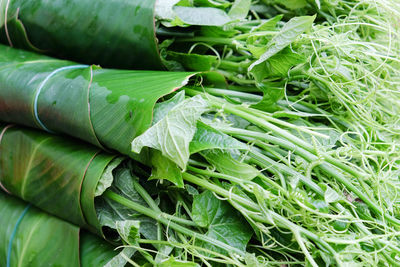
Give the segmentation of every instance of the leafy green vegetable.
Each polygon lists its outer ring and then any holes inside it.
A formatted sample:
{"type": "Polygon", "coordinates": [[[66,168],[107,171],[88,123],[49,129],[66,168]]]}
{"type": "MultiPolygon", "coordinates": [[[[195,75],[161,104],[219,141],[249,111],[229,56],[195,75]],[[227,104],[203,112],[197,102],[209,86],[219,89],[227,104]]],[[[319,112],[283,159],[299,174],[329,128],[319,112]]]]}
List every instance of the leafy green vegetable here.
{"type": "Polygon", "coordinates": [[[179,92],[170,99],[162,102],[156,103],[153,113],[153,125],[158,122],[163,118],[164,118],[167,113],[174,107],[185,99],[185,95],[184,91],[180,91],[182,92],[179,92]]]}
{"type": "MultiPolygon", "coordinates": [[[[192,211],[193,219],[195,223],[202,227],[206,227],[208,230],[206,235],[222,241],[243,251],[245,251],[252,234],[249,226],[240,218],[242,217],[234,212],[236,212],[229,204],[218,199],[209,191],[202,192],[202,194],[194,196],[192,211]]],[[[213,245],[209,243],[203,243],[202,246],[213,248],[213,245]]]]}
{"type": "Polygon", "coordinates": [[[115,168],[122,162],[123,158],[114,158],[107,167],[104,171],[96,187],[95,196],[96,197],[102,195],[106,189],[110,187],[112,184],[114,177],[112,173],[115,168]]]}
{"type": "Polygon", "coordinates": [[[122,239],[122,240],[129,244],[136,244],[139,238],[140,238],[139,229],[140,221],[129,220],[126,220],[122,221],[115,221],[116,229],[122,239]]]}
{"type": "Polygon", "coordinates": [[[173,256],[158,264],[159,267],[195,267],[199,266],[198,264],[194,262],[184,261],[176,260],[173,256]]]}
{"type": "Polygon", "coordinates": [[[237,177],[240,179],[250,180],[254,178],[259,174],[258,170],[250,165],[241,162],[233,158],[228,152],[224,152],[219,150],[208,150],[201,152],[201,155],[205,157],[208,162],[213,166],[220,172],[232,176],[237,177]]]}
{"type": "Polygon", "coordinates": [[[132,145],[132,150],[138,154],[144,146],[160,150],[164,156],[177,164],[181,169],[185,170],[187,162],[189,158],[189,144],[196,132],[196,124],[202,114],[207,110],[208,106],[207,102],[200,97],[195,97],[186,100],[178,104],[167,113],[163,119],[162,119],[140,136],[133,140],[132,145]]]}
{"type": "Polygon", "coordinates": [[[277,23],[281,21],[283,17],[283,15],[278,15],[272,18],[267,20],[261,24],[257,26],[252,29],[253,32],[262,31],[274,31],[272,30],[276,29],[277,23]]]}
{"type": "Polygon", "coordinates": [[[189,145],[189,150],[191,154],[199,152],[204,150],[211,149],[231,150],[238,149],[247,149],[248,147],[243,143],[223,133],[200,121],[197,121],[197,129],[194,136],[189,145]]]}
{"type": "MultiPolygon", "coordinates": [[[[157,232],[155,221],[147,219],[139,214],[134,212],[129,208],[117,203],[101,198],[96,198],[96,209],[101,225],[117,230],[124,241],[127,242],[133,238],[137,238],[136,230],[139,230],[146,238],[153,239],[157,239],[156,231],[157,232]],[[134,236],[130,236],[133,232],[134,236]]],[[[146,203],[134,188],[132,179],[135,179],[127,168],[119,168],[114,177],[112,189],[118,192],[122,196],[136,203],[146,206],[146,203]]],[[[136,241],[132,243],[136,244],[136,241]]]]}
{"type": "MultiPolygon", "coordinates": [[[[84,179],[81,194],[83,210],[88,210],[91,215],[85,217],[91,225],[101,225],[107,237],[126,246],[127,256],[121,255],[115,261],[128,262],[130,256],[136,264],[160,265],[165,264],[250,266],[283,265],[328,266],[332,265],[395,266],[400,255],[398,233],[400,227],[398,198],[399,150],[399,96],[396,87],[399,82],[399,52],[398,5],[392,1],[272,1],[183,0],[179,1],[158,1],[156,8],[156,30],[162,63],[170,70],[207,71],[196,76],[182,92],[167,95],[188,82],[191,73],[126,72],[76,66],[72,63],[6,49],[0,56],[1,74],[4,91],[0,91],[0,102],[5,119],[40,126],[40,121],[51,130],[59,132],[58,117],[65,121],[63,133],[76,129],[72,134],[100,146],[112,148],[138,159],[146,165],[125,161],[112,170],[104,172],[108,164],[103,153],[96,155],[86,175],[100,177],[99,196],[93,200],[97,180],[84,179]],[[35,92],[47,77],[51,88],[43,87],[38,99],[39,120],[32,114],[35,92]],[[76,99],[77,105],[72,107],[69,102],[42,104],[56,94],[67,100],[68,93],[76,99]],[[88,90],[73,92],[61,88],[90,88],[91,75],[98,94],[87,94],[88,90]],[[131,141],[136,153],[146,146],[151,148],[139,154],[128,153],[131,141]],[[142,90],[129,95],[124,93],[128,87],[142,90]],[[73,68],[64,73],[53,71],[64,67],[73,68]],[[127,119],[137,114],[146,121],[127,119]],[[140,105],[142,96],[148,101],[144,108],[140,105]],[[85,116],[70,116],[72,110],[85,116]],[[94,108],[87,114],[88,103],[94,108]],[[247,226],[244,232],[237,229],[247,226]]],[[[25,16],[19,20],[13,14],[6,19],[8,35],[3,32],[3,42],[16,41],[33,50],[27,41],[36,32],[23,30],[25,16]]],[[[5,130],[4,141],[10,142],[9,130],[5,130]]]]}
{"type": "Polygon", "coordinates": [[[161,152],[157,150],[153,150],[151,153],[151,163],[153,168],[149,180],[161,180],[165,179],[171,182],[177,186],[183,188],[184,186],[181,170],[174,162],[167,158],[163,156],[161,152]]]}
{"type": "Polygon", "coordinates": [[[190,7],[176,6],[173,10],[179,18],[185,23],[191,25],[217,26],[221,26],[231,21],[231,18],[222,10],[214,8],[204,7],[203,8],[197,7],[190,7]]]}
{"type": "Polygon", "coordinates": [[[274,55],[276,54],[295,41],[298,36],[311,28],[312,24],[315,19],[315,16],[306,16],[302,17],[296,17],[287,22],[277,35],[269,42],[265,52],[254,62],[250,65],[249,69],[250,71],[256,66],[264,62],[274,55]]]}
{"type": "MultiPolygon", "coordinates": [[[[127,248],[123,248],[119,254],[117,255],[104,265],[104,267],[113,267],[124,266],[128,263],[127,259],[129,260],[136,251],[135,249],[130,247],[125,247],[127,248]]],[[[94,261],[90,262],[93,263],[93,262],[94,261]]]]}
{"type": "Polygon", "coordinates": [[[263,92],[263,96],[262,100],[255,104],[251,105],[251,107],[269,112],[273,112],[279,110],[280,108],[277,104],[277,102],[283,98],[285,93],[283,84],[275,82],[264,82],[258,84],[258,88],[263,92]]]}
{"type": "Polygon", "coordinates": [[[155,5],[155,15],[157,19],[162,20],[168,20],[172,21],[174,20],[176,15],[173,10],[173,7],[181,0],[165,0],[157,3],[159,4],[155,5]]]}
{"type": "Polygon", "coordinates": [[[244,19],[247,15],[250,9],[251,4],[251,0],[236,0],[229,11],[228,14],[232,19],[244,19]]]}

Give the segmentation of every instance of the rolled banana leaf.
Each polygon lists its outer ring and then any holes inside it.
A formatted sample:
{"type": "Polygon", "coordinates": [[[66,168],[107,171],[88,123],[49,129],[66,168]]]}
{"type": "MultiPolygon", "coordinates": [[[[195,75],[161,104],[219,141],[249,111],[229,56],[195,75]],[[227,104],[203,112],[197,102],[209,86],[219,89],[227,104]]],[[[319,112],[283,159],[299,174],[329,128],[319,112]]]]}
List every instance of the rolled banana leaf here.
{"type": "Polygon", "coordinates": [[[42,267],[44,266],[77,267],[103,266],[115,256],[117,252],[113,250],[112,246],[106,243],[102,240],[86,232],[80,232],[78,227],[41,211],[27,203],[0,191],[0,266],[8,267],[19,266],[42,267]]]}
{"type": "Polygon", "coordinates": [[[85,227],[92,231],[100,234],[102,233],[94,206],[95,191],[98,183],[107,167],[111,163],[115,156],[103,152],[99,149],[76,140],[66,139],[31,129],[9,125],[0,127],[0,182],[3,188],[9,192],[45,211],[79,226],[85,227]]]}
{"type": "Polygon", "coordinates": [[[78,65],[73,62],[55,59],[0,45],[0,121],[16,123],[49,131],[63,133],[79,138],[100,147],[110,148],[131,156],[130,141],[150,127],[152,123],[154,106],[159,99],[186,84],[192,73],[117,70],[111,69],[104,69],[94,66],[78,65]]]}
{"type": "Polygon", "coordinates": [[[12,46],[45,52],[49,54],[84,62],[92,64],[93,63],[108,67],[152,69],[156,70],[162,67],[155,36],[154,13],[155,0],[95,0],[54,0],[50,1],[44,0],[27,1],[23,0],[5,0],[0,2],[0,37],[3,43],[7,43],[12,46]]]}
{"type": "Polygon", "coordinates": [[[104,266],[113,259],[117,255],[118,251],[114,249],[114,247],[97,236],[85,231],[81,230],[80,235],[80,263],[82,267],[100,266],[104,266]]]}

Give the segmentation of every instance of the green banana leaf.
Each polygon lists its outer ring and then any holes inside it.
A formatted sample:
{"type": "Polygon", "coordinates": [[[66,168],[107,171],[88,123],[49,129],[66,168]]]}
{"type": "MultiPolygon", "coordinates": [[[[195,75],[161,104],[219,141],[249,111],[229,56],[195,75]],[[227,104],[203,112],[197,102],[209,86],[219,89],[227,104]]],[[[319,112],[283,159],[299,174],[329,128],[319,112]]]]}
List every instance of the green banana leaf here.
{"type": "MultiPolygon", "coordinates": [[[[225,3],[214,4],[207,0],[196,1],[162,0],[98,0],[94,2],[90,0],[37,0],[33,1],[17,0],[1,0],[0,5],[0,42],[15,47],[90,64],[99,64],[104,67],[112,68],[158,70],[171,67],[172,62],[166,62],[163,55],[165,46],[164,40],[168,37],[167,42],[176,37],[193,37],[203,31],[211,35],[222,32],[221,36],[230,35],[233,30],[222,31],[218,29],[209,30],[209,26],[222,26],[228,23],[245,19],[250,9],[251,0],[222,1],[225,3]],[[196,27],[188,29],[188,25],[196,27]]],[[[201,60],[203,67],[195,66],[195,70],[208,69],[210,64],[216,63],[216,57],[195,55],[186,55],[178,52],[172,57],[179,57],[185,66],[194,66],[193,61],[201,60]]]]}
{"type": "Polygon", "coordinates": [[[31,129],[26,129],[13,126],[0,127],[0,182],[7,191],[21,198],[50,213],[77,225],[86,227],[95,232],[101,233],[101,228],[99,224],[94,206],[95,191],[99,180],[107,166],[115,156],[102,152],[96,148],[76,140],[70,140],[31,129]]]}
{"type": "Polygon", "coordinates": [[[27,203],[0,191],[0,266],[5,266],[9,267],[18,266],[42,267],[47,266],[71,267],[78,266],[86,267],[95,266],[103,266],[119,253],[114,250],[112,246],[92,234],[82,231],[76,226],[45,213],[27,203]]]}
{"type": "Polygon", "coordinates": [[[94,266],[94,267],[106,265],[109,261],[117,255],[118,251],[114,250],[113,246],[96,236],[84,231],[80,231],[80,262],[82,267],[89,267],[94,266]]]}
{"type": "Polygon", "coordinates": [[[27,1],[23,0],[1,0],[0,5],[0,37],[1,41],[15,47],[25,48],[35,51],[41,51],[55,56],[77,60],[92,64],[93,63],[108,67],[131,68],[135,67],[143,69],[163,69],[158,51],[155,35],[154,10],[155,0],[95,0],[54,0],[50,1],[44,0],[27,1]]]}
{"type": "Polygon", "coordinates": [[[133,155],[130,149],[131,140],[142,133],[152,125],[154,104],[162,97],[185,85],[193,73],[183,73],[144,71],[136,71],[104,69],[94,66],[77,65],[73,62],[54,59],[0,45],[0,121],[10,122],[43,129],[52,132],[58,132],[68,134],[91,143],[99,147],[111,148],[127,155],[133,155]]]}
{"type": "Polygon", "coordinates": [[[79,266],[79,228],[71,224],[49,215],[15,198],[0,192],[0,266],[33,266],[79,266]]]}

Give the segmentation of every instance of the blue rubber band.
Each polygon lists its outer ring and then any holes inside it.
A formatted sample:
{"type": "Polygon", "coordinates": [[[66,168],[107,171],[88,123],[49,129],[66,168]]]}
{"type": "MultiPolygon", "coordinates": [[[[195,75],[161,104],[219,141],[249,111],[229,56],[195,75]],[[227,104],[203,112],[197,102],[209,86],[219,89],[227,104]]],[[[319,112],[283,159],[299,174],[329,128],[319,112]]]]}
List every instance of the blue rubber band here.
{"type": "Polygon", "coordinates": [[[85,68],[89,66],[87,65],[72,65],[70,66],[66,66],[55,70],[51,73],[43,80],[38,89],[35,96],[34,103],[34,113],[36,121],[39,123],[42,128],[48,132],[52,133],[42,122],[39,118],[38,114],[38,110],[37,105],[39,95],[46,82],[53,76],[59,72],[60,72],[64,70],[74,69],[85,68]]]}
{"type": "Polygon", "coordinates": [[[17,229],[23,218],[26,214],[31,206],[31,204],[28,204],[18,219],[16,225],[15,225],[12,233],[11,236],[8,246],[7,257],[7,267],[10,267],[11,253],[13,240],[15,237],[17,230],[17,229]]]}

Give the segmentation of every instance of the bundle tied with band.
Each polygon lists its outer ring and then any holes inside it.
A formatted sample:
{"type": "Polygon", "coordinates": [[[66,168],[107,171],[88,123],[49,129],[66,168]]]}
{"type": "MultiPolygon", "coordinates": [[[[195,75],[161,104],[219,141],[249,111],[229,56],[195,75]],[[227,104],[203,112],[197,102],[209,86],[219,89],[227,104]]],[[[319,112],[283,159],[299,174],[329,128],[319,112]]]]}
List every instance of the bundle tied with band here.
{"type": "MultiPolygon", "coordinates": [[[[44,134],[35,130],[10,125],[1,127],[0,142],[0,161],[1,165],[0,174],[0,181],[3,187],[7,192],[33,204],[43,210],[78,226],[85,227],[94,232],[102,235],[102,230],[97,217],[94,200],[98,183],[107,168],[115,159],[115,155],[108,154],[92,146],[79,142],[70,141],[54,135],[44,134]]],[[[118,164],[113,164],[114,169],[118,164]]]]}
{"type": "MultiPolygon", "coordinates": [[[[26,201],[36,207],[63,220],[77,229],[85,228],[106,240],[112,244],[119,245],[127,243],[125,237],[129,235],[131,229],[137,229],[140,224],[130,225],[132,219],[141,220],[141,224],[149,231],[141,234],[145,237],[150,237],[147,233],[155,233],[157,230],[155,221],[125,207],[126,212],[121,212],[121,207],[116,203],[106,204],[101,197],[105,191],[111,188],[125,192],[123,187],[130,187],[129,179],[133,179],[125,165],[127,159],[103,151],[89,144],[27,128],[11,125],[0,125],[0,186],[7,194],[15,196],[26,201]],[[124,174],[128,182],[121,180],[116,172],[124,174]]],[[[126,247],[119,252],[112,260],[114,265],[109,266],[124,266],[128,259],[136,252],[136,248],[126,247]]],[[[137,195],[124,195],[129,200],[134,200],[146,207],[146,203],[137,195]]],[[[102,259],[94,257],[86,261],[89,263],[102,259]]],[[[88,246],[88,250],[98,250],[94,247],[88,246]]]]}
{"type": "MultiPolygon", "coordinates": [[[[142,237],[149,242],[157,242],[152,246],[161,252],[157,259],[174,261],[173,257],[168,257],[174,248],[169,244],[162,243],[167,233],[171,239],[175,235],[183,239],[196,237],[196,245],[200,250],[195,256],[202,256],[201,247],[213,244],[211,248],[205,251],[219,255],[245,255],[245,246],[240,243],[236,243],[236,239],[246,242],[250,239],[252,232],[239,213],[207,191],[193,199],[192,209],[196,214],[196,207],[203,204],[203,199],[209,199],[221,205],[224,216],[220,215],[222,221],[237,220],[238,231],[234,237],[225,232],[220,233],[226,235],[227,241],[219,241],[212,234],[202,232],[211,226],[203,226],[197,221],[178,214],[170,214],[171,207],[177,206],[179,201],[174,198],[176,188],[171,187],[171,192],[158,193],[157,199],[163,197],[159,204],[141,184],[149,175],[143,165],[130,159],[110,154],[88,144],[35,130],[11,125],[2,125],[0,129],[1,133],[0,146],[0,183],[6,191],[53,215],[89,230],[113,243],[127,245],[121,252],[129,259],[137,251],[144,253],[138,242],[142,237]],[[161,239],[159,245],[157,239],[161,239]]],[[[174,241],[177,250],[185,244],[174,241]]],[[[186,199],[190,195],[182,194],[186,199]]],[[[153,183],[148,180],[148,187],[153,183]]]]}
{"type": "Polygon", "coordinates": [[[0,190],[0,223],[2,226],[0,229],[0,265],[5,267],[22,266],[40,267],[45,266],[58,266],[62,267],[77,266],[87,267],[92,266],[105,266],[109,263],[115,262],[118,252],[114,250],[111,245],[90,233],[84,231],[80,231],[79,227],[48,214],[23,201],[12,196],[8,195],[0,190]]]}
{"type": "Polygon", "coordinates": [[[44,1],[5,0],[0,2],[0,41],[11,46],[77,60],[98,64],[109,67],[130,68],[134,66],[144,69],[161,69],[162,65],[157,48],[154,24],[154,10],[155,0],[143,1],[139,0],[131,1],[122,0],[114,1],[100,0],[94,6],[92,1],[83,1],[79,0],[69,1],[67,7],[64,0],[44,1]],[[93,17],[86,13],[90,10],[90,14],[99,14],[93,17]],[[68,42],[64,39],[68,35],[68,42]],[[141,64],[133,64],[141,61],[141,64]]]}
{"type": "Polygon", "coordinates": [[[0,82],[2,86],[0,93],[0,121],[20,124],[52,132],[64,133],[83,140],[102,148],[112,149],[133,157],[130,147],[130,142],[150,127],[152,123],[154,106],[159,99],[185,85],[194,73],[182,73],[102,69],[96,66],[79,65],[73,62],[55,59],[20,50],[14,49],[0,45],[0,82]]]}

